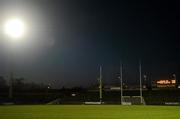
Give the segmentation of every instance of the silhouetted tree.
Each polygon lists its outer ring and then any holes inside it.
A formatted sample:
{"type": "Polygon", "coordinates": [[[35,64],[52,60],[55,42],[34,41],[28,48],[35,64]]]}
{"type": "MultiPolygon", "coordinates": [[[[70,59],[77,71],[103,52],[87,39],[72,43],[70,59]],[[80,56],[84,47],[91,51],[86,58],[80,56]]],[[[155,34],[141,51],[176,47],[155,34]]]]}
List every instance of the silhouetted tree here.
{"type": "Polygon", "coordinates": [[[17,78],[13,79],[13,88],[16,90],[20,90],[24,88],[25,86],[24,80],[26,79],[23,78],[17,78]]]}
{"type": "Polygon", "coordinates": [[[7,83],[3,76],[0,76],[0,89],[4,89],[7,88],[7,83]]]}

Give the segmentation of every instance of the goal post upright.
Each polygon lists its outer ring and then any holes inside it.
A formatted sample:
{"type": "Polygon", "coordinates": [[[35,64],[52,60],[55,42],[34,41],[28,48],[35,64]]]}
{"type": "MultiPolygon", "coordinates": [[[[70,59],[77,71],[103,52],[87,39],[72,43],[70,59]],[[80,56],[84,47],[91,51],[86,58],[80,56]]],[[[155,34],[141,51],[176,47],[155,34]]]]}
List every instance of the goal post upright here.
{"type": "Polygon", "coordinates": [[[102,66],[100,66],[100,72],[99,76],[100,74],[99,79],[99,95],[100,103],[102,103],[102,66]]]}
{"type": "Polygon", "coordinates": [[[120,78],[119,76],[120,80],[120,87],[121,93],[120,91],[121,95],[121,106],[123,102],[123,87],[122,74],[122,62],[120,65],[120,78]]]}
{"type": "Polygon", "coordinates": [[[142,71],[141,60],[139,60],[139,70],[140,80],[139,84],[140,82],[140,92],[141,104],[143,104],[142,93],[142,71]]]}

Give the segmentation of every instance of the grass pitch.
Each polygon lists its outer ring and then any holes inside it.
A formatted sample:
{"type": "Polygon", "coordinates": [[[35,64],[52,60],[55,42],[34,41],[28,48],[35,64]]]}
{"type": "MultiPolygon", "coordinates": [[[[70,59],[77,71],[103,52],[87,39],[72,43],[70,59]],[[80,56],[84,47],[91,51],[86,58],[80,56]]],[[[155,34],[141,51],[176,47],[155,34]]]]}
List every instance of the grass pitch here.
{"type": "Polygon", "coordinates": [[[130,106],[110,105],[35,105],[31,106],[29,105],[27,106],[0,106],[0,119],[180,119],[180,106],[130,106]]]}

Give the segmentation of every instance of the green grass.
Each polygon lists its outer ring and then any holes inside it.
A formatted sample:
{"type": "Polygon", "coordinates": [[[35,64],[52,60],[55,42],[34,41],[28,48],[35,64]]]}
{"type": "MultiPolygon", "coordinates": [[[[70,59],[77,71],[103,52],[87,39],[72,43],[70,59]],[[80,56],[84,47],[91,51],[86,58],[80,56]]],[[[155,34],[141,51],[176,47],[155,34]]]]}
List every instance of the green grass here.
{"type": "Polygon", "coordinates": [[[30,106],[0,106],[0,119],[180,119],[180,107],[176,106],[130,106],[110,105],[36,105],[32,106],[28,105],[30,106]]]}

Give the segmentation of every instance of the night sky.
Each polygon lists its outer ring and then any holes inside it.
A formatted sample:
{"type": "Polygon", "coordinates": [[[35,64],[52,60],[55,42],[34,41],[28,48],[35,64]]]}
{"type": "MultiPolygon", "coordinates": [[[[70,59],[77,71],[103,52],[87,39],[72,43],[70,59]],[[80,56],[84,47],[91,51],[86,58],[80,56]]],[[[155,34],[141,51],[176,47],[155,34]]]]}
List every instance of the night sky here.
{"type": "Polygon", "coordinates": [[[168,79],[171,74],[175,73],[178,80],[180,75],[180,58],[179,54],[180,24],[180,8],[178,3],[167,1],[159,2],[130,1],[126,0],[122,1],[110,0],[0,0],[0,21],[1,25],[0,36],[0,75],[7,77],[12,69],[16,77],[24,77],[28,82],[49,83],[55,87],[86,86],[97,84],[98,70],[99,66],[103,65],[103,82],[106,84],[112,84],[118,82],[117,76],[119,72],[119,66],[121,61],[123,64],[123,80],[129,84],[137,84],[139,80],[138,67],[140,58],[142,62],[142,72],[148,76],[148,79],[154,80],[161,79],[168,79]],[[2,32],[2,24],[5,19],[11,16],[19,16],[27,22],[28,29],[26,35],[22,43],[8,44],[6,41],[7,39],[2,32]]]}

